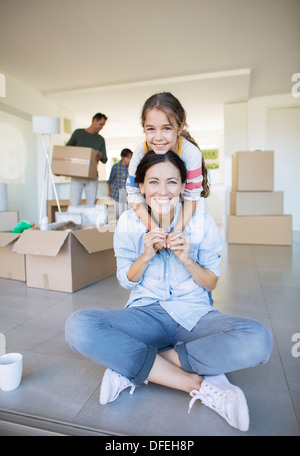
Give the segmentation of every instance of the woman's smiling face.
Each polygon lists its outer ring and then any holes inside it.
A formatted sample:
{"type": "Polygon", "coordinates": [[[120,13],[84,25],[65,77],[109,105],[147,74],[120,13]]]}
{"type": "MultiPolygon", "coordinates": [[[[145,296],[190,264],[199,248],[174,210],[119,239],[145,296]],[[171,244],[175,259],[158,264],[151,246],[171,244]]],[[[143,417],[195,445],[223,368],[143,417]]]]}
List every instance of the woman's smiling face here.
{"type": "Polygon", "coordinates": [[[184,192],[184,183],[182,183],[180,173],[177,167],[168,161],[156,164],[155,164],[146,171],[144,182],[140,184],[141,192],[145,194],[145,198],[147,203],[151,208],[154,214],[158,217],[170,214],[173,215],[175,207],[179,201],[180,194],[184,192]]]}

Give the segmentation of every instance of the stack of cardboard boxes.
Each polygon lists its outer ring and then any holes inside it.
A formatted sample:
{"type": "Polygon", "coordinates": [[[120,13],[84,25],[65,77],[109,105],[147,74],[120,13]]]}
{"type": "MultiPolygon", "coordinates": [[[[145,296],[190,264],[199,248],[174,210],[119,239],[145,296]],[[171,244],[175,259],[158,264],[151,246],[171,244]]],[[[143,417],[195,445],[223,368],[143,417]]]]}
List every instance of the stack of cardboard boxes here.
{"type": "Polygon", "coordinates": [[[284,215],[283,206],[283,192],[279,191],[274,191],[274,151],[243,151],[234,153],[232,160],[232,190],[230,194],[230,214],[228,217],[228,243],[237,244],[292,245],[292,215],[284,215]]]}

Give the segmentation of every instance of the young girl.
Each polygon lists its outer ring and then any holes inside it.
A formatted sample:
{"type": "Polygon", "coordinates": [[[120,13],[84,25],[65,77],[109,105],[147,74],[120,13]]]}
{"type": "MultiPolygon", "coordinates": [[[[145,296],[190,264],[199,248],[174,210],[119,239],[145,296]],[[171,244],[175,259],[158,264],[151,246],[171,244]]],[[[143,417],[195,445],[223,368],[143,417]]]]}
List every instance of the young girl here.
{"type": "Polygon", "coordinates": [[[151,150],[158,154],[164,154],[171,149],[176,154],[184,161],[187,171],[187,178],[183,197],[184,201],[181,213],[173,232],[182,231],[188,223],[195,211],[197,204],[201,197],[206,198],[209,196],[209,186],[207,176],[207,171],[202,154],[196,142],[190,135],[186,129],[186,115],[185,111],[177,98],[168,92],[162,92],[151,96],[145,103],[142,110],[141,119],[142,124],[146,136],[146,140],[143,145],[139,146],[135,151],[129,166],[129,174],[126,185],[128,199],[128,203],[131,204],[137,215],[148,229],[150,230],[156,227],[155,222],[151,219],[145,206],[145,201],[135,180],[135,175],[138,164],[148,151],[151,150]]]}

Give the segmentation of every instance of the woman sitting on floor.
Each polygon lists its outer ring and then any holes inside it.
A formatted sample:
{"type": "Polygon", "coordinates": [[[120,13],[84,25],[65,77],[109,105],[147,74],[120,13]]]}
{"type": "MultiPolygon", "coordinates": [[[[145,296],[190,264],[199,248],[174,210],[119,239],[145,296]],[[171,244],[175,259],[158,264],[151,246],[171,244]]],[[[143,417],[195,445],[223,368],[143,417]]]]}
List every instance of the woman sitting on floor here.
{"type": "Polygon", "coordinates": [[[167,154],[147,153],[138,166],[136,177],[149,209],[159,227],[149,232],[132,209],[122,214],[115,233],[114,246],[117,259],[117,277],[123,287],[132,289],[130,297],[125,308],[116,310],[102,309],[80,310],[71,315],[66,324],[66,338],[71,347],[85,356],[107,367],[100,389],[100,403],[105,404],[115,400],[122,390],[151,382],[187,392],[191,397],[190,408],[197,399],[220,414],[231,426],[247,432],[249,425],[249,415],[246,399],[240,388],[229,383],[224,374],[267,362],[272,348],[272,338],[267,328],[258,322],[250,319],[222,314],[212,306],[211,292],[216,286],[220,273],[220,252],[223,248],[223,241],[211,216],[202,209],[201,200],[192,218],[183,232],[173,232],[181,207],[180,196],[183,192],[186,178],[186,171],[183,161],[171,150],[167,154]]]}

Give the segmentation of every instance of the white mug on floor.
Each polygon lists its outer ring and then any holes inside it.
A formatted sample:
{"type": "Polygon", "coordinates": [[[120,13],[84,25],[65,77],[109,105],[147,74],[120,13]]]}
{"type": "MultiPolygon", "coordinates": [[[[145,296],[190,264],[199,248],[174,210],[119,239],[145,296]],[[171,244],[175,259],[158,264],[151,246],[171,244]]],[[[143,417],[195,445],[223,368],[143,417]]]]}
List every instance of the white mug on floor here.
{"type": "Polygon", "coordinates": [[[0,356],[0,390],[5,391],[10,391],[16,389],[20,384],[22,376],[23,364],[23,356],[19,353],[9,353],[4,355],[0,356]]]}

